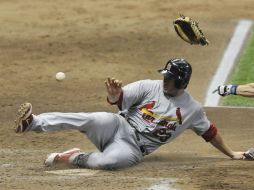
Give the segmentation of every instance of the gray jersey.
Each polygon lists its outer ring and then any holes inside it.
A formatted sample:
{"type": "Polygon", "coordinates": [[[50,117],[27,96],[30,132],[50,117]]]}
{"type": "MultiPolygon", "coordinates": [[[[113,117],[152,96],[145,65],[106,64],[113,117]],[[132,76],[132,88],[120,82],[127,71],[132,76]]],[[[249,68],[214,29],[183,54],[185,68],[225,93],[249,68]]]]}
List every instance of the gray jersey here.
{"type": "Polygon", "coordinates": [[[183,132],[186,129],[192,129],[199,135],[203,134],[209,129],[210,123],[205,114],[200,104],[191,97],[186,90],[181,96],[173,97],[165,96],[163,92],[163,81],[159,80],[142,80],[130,84],[123,87],[123,94],[122,109],[125,112],[127,121],[135,128],[138,130],[145,139],[147,146],[151,146],[149,152],[151,152],[161,145],[170,142],[183,132]]]}

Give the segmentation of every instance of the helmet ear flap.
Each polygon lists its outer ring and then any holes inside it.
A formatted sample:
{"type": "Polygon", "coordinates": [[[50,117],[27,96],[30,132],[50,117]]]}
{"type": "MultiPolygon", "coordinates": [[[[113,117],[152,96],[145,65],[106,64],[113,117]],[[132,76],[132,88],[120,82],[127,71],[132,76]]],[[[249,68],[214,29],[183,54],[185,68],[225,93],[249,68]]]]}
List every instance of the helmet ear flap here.
{"type": "Polygon", "coordinates": [[[181,76],[178,76],[176,80],[175,78],[175,87],[178,89],[182,88],[182,83],[183,81],[181,76]]]}
{"type": "Polygon", "coordinates": [[[184,77],[179,76],[179,79],[175,81],[175,87],[179,89],[184,88],[184,89],[187,88],[188,85],[190,80],[191,74],[190,73],[186,73],[186,75],[182,76],[184,77]]]}
{"type": "Polygon", "coordinates": [[[186,77],[177,76],[179,77],[175,80],[175,87],[178,89],[184,88],[184,90],[187,86],[189,82],[189,81],[188,77],[184,76],[186,77]]]}

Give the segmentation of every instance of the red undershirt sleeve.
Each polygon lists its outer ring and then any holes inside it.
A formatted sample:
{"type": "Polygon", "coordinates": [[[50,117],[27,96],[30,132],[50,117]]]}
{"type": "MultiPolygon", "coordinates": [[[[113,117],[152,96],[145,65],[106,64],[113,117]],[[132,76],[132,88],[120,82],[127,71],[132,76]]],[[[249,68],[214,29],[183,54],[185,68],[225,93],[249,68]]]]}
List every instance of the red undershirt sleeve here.
{"type": "Polygon", "coordinates": [[[211,141],[216,135],[217,133],[217,129],[215,125],[213,124],[211,124],[209,128],[202,136],[205,140],[207,142],[211,141]]]}

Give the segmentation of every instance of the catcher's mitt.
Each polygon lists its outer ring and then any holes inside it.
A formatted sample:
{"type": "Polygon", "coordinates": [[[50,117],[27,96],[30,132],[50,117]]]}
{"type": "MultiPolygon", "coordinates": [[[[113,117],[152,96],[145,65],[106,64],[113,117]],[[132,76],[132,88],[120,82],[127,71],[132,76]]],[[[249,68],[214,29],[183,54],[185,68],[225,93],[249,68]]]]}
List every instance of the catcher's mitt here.
{"type": "Polygon", "coordinates": [[[249,150],[244,153],[244,160],[254,160],[254,148],[250,148],[249,150]]]}
{"type": "Polygon", "coordinates": [[[185,17],[185,16],[180,14],[180,17],[174,20],[173,25],[174,23],[174,27],[178,35],[185,41],[191,44],[201,44],[202,46],[210,44],[209,43],[209,42],[204,35],[202,31],[199,27],[197,22],[193,20],[189,17],[185,17]]]}

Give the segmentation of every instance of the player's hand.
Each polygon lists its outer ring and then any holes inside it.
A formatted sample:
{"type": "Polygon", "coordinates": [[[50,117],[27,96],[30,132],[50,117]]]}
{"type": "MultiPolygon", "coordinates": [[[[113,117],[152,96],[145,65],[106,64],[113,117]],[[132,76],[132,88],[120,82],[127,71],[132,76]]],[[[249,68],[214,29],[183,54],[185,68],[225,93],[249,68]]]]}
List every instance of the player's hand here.
{"type": "Polygon", "coordinates": [[[122,81],[116,80],[118,79],[108,77],[106,81],[105,80],[105,84],[108,95],[107,95],[109,102],[114,103],[118,101],[122,91],[122,81]]]}
{"type": "Polygon", "coordinates": [[[240,160],[244,159],[244,152],[233,152],[233,154],[231,158],[235,160],[240,160]]]}
{"type": "Polygon", "coordinates": [[[216,90],[215,89],[214,93],[216,92],[221,96],[226,96],[232,94],[236,95],[234,94],[236,94],[236,90],[237,86],[235,85],[231,85],[231,84],[229,85],[222,85],[218,86],[216,90]]]}

